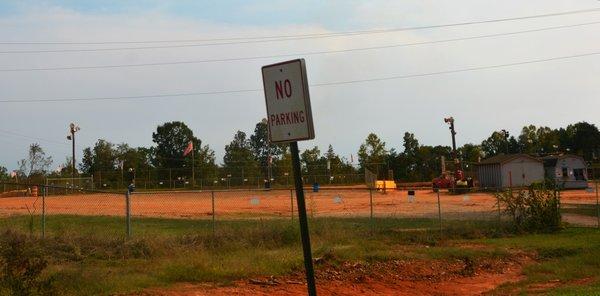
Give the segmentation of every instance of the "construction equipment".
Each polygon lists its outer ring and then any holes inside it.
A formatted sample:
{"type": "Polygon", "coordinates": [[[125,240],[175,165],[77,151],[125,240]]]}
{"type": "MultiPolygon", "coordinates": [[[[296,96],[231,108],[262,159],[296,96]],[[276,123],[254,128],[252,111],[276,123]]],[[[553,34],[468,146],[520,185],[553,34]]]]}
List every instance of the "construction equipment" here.
{"type": "Polygon", "coordinates": [[[432,180],[432,185],[434,189],[444,188],[448,188],[453,192],[464,191],[461,189],[469,188],[473,186],[473,180],[470,178],[466,178],[460,161],[457,154],[456,143],[456,139],[455,137],[456,133],[454,125],[454,117],[443,118],[445,123],[449,124],[449,128],[451,132],[452,142],[452,149],[451,156],[453,160],[453,164],[454,168],[453,173],[445,170],[445,160],[442,156],[442,172],[441,176],[432,180]]]}

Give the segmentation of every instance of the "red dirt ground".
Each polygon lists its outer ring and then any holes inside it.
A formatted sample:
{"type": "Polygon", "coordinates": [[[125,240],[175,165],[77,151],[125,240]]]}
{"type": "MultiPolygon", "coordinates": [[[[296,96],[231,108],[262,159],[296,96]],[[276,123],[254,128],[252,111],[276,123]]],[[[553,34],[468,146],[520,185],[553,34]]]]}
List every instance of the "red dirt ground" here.
{"type": "MultiPolygon", "coordinates": [[[[480,295],[492,290],[503,283],[519,281],[523,279],[521,272],[523,266],[531,261],[526,255],[517,254],[513,259],[504,261],[487,259],[473,264],[471,269],[466,268],[465,262],[461,260],[450,261],[398,260],[370,264],[352,263],[345,263],[340,266],[325,264],[317,267],[316,280],[319,295],[480,295]]],[[[306,294],[306,287],[302,273],[297,273],[293,275],[282,277],[272,277],[239,281],[230,286],[212,286],[208,284],[183,284],[170,288],[150,289],[134,295],[145,296],[214,295],[301,295],[306,294]]]]}
{"type": "MultiPolygon", "coordinates": [[[[215,209],[217,217],[290,217],[296,209],[295,197],[293,201],[289,190],[274,190],[272,191],[241,191],[215,192],[215,209]]],[[[176,193],[172,192],[159,192],[161,193],[134,194],[131,198],[132,215],[139,217],[193,218],[210,218],[212,214],[211,192],[176,193]]],[[[365,190],[337,189],[328,189],[316,193],[306,192],[306,205],[309,216],[337,216],[341,217],[370,216],[369,191],[365,190]]],[[[45,201],[47,214],[107,215],[123,216],[125,212],[125,199],[123,194],[97,194],[48,196],[45,201]]],[[[437,194],[427,190],[417,190],[415,200],[409,201],[406,190],[390,191],[386,194],[373,192],[373,212],[375,216],[416,217],[438,217],[437,194]]],[[[461,195],[450,195],[444,192],[440,196],[442,214],[444,218],[482,218],[493,219],[497,217],[498,211],[495,197],[488,193],[472,193],[461,195]]],[[[30,211],[40,214],[42,198],[26,197],[0,198],[0,216],[19,214],[26,214],[30,211]]],[[[595,204],[595,193],[581,191],[563,191],[560,198],[563,203],[581,203],[595,204]]]]}

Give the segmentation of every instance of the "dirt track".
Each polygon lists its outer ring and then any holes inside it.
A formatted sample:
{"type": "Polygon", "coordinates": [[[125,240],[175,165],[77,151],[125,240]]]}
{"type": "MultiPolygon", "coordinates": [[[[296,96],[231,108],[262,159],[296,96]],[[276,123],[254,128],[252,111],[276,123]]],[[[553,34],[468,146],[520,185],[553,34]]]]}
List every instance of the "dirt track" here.
{"type": "MultiPolygon", "coordinates": [[[[274,190],[272,191],[243,191],[215,192],[214,204],[216,216],[229,218],[244,217],[290,217],[296,209],[295,197],[292,201],[291,192],[286,190],[274,190]]],[[[131,198],[132,214],[137,217],[210,218],[212,214],[212,201],[211,192],[178,193],[133,194],[131,198]]],[[[335,189],[328,189],[316,193],[306,192],[306,205],[309,216],[333,216],[346,217],[369,216],[371,211],[369,190],[335,189]]],[[[47,215],[60,214],[124,216],[125,210],[125,199],[123,194],[86,194],[84,195],[72,195],[50,196],[45,199],[47,215]]],[[[387,191],[387,194],[373,192],[373,216],[418,217],[438,217],[437,194],[429,190],[417,190],[414,200],[410,200],[406,191],[387,191]]],[[[440,196],[442,216],[446,218],[483,218],[492,219],[497,218],[498,211],[495,196],[487,193],[472,193],[461,195],[453,195],[443,192],[440,196]]],[[[41,214],[41,198],[25,197],[0,198],[0,216],[19,214],[26,214],[30,211],[41,214]]],[[[567,203],[580,203],[595,204],[595,193],[580,190],[562,192],[561,201],[567,203]]]]}
{"type": "MultiPolygon", "coordinates": [[[[367,264],[358,262],[353,263],[349,262],[344,263],[340,266],[328,265],[316,265],[316,276],[317,288],[319,295],[481,295],[496,288],[503,283],[520,281],[524,278],[521,272],[523,266],[533,261],[523,254],[517,254],[509,260],[485,259],[473,263],[471,272],[465,273],[466,267],[465,262],[458,260],[449,261],[435,260],[397,260],[367,264]]],[[[307,292],[303,273],[299,272],[291,275],[280,277],[266,277],[239,281],[229,286],[218,287],[207,284],[183,284],[170,288],[149,289],[132,295],[155,296],[209,295],[303,295],[307,292]]]]}

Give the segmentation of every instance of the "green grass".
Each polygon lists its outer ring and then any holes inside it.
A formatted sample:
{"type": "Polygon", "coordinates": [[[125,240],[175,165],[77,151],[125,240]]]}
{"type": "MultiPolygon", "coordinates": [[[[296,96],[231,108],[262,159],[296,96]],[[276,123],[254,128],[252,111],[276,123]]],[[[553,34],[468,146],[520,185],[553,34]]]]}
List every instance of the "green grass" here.
{"type": "Polygon", "coordinates": [[[562,214],[563,213],[569,213],[588,216],[595,217],[597,217],[599,214],[597,205],[593,204],[564,204],[564,205],[561,209],[562,214]]]}
{"type": "Polygon", "coordinates": [[[504,285],[499,290],[499,294],[509,291],[518,291],[525,295],[530,285],[560,280],[560,287],[546,292],[555,295],[571,295],[600,294],[599,282],[600,278],[600,231],[596,229],[576,228],[569,228],[558,233],[548,234],[525,235],[506,239],[484,239],[479,242],[506,249],[518,249],[535,253],[538,257],[538,263],[527,266],[524,271],[527,279],[518,283],[504,285]],[[590,278],[591,283],[576,286],[575,280],[590,278]]]}
{"type": "MultiPolygon", "coordinates": [[[[212,220],[132,218],[133,238],[126,239],[125,221],[123,217],[57,215],[46,217],[46,239],[36,239],[43,247],[44,253],[50,262],[46,275],[53,275],[62,295],[105,295],[143,290],[148,287],[167,286],[181,282],[206,282],[218,284],[227,284],[237,280],[256,276],[288,274],[303,267],[297,219],[252,219],[216,220],[214,235],[212,220]]],[[[327,257],[333,264],[345,261],[380,261],[402,258],[437,259],[443,260],[469,257],[475,260],[482,258],[506,258],[514,248],[538,254],[540,263],[525,268],[527,279],[520,283],[502,286],[498,292],[518,290],[526,291],[528,285],[556,279],[567,282],[600,274],[600,231],[593,229],[568,229],[558,233],[517,236],[511,235],[509,225],[498,225],[498,221],[445,221],[441,238],[438,221],[433,219],[409,219],[377,218],[371,222],[368,218],[310,218],[311,235],[314,257],[327,257]],[[462,243],[483,245],[487,247],[468,249],[459,247],[462,243]]],[[[0,219],[0,229],[11,229],[39,236],[41,217],[16,216],[0,219]]],[[[600,291],[596,280],[583,286],[561,287],[553,292],[571,295],[600,291]]]]}

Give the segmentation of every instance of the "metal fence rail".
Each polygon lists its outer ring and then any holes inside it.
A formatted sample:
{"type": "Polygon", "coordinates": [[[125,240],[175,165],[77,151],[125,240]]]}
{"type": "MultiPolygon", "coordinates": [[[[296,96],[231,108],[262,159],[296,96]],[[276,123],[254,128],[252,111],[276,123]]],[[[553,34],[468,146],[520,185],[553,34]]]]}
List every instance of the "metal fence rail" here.
{"type": "MultiPolygon", "coordinates": [[[[91,235],[135,236],[147,234],[153,228],[136,229],[137,225],[152,223],[158,229],[166,220],[193,221],[202,227],[210,227],[213,235],[218,235],[220,227],[232,221],[258,221],[265,224],[274,219],[293,222],[298,217],[295,205],[295,191],[291,189],[186,190],[176,191],[142,191],[130,193],[124,193],[51,186],[8,183],[0,183],[0,227],[9,228],[17,224],[33,233],[43,236],[76,232],[91,235]]],[[[501,189],[465,189],[460,194],[429,188],[382,190],[354,187],[328,187],[316,189],[306,188],[306,206],[309,219],[353,219],[360,223],[369,223],[371,229],[384,221],[402,221],[403,225],[445,229],[448,222],[465,221],[507,221],[504,204],[500,203],[494,193],[501,189]]],[[[598,196],[598,182],[594,182],[585,190],[560,190],[560,209],[564,221],[574,225],[600,227],[600,206],[598,196]]]]}

